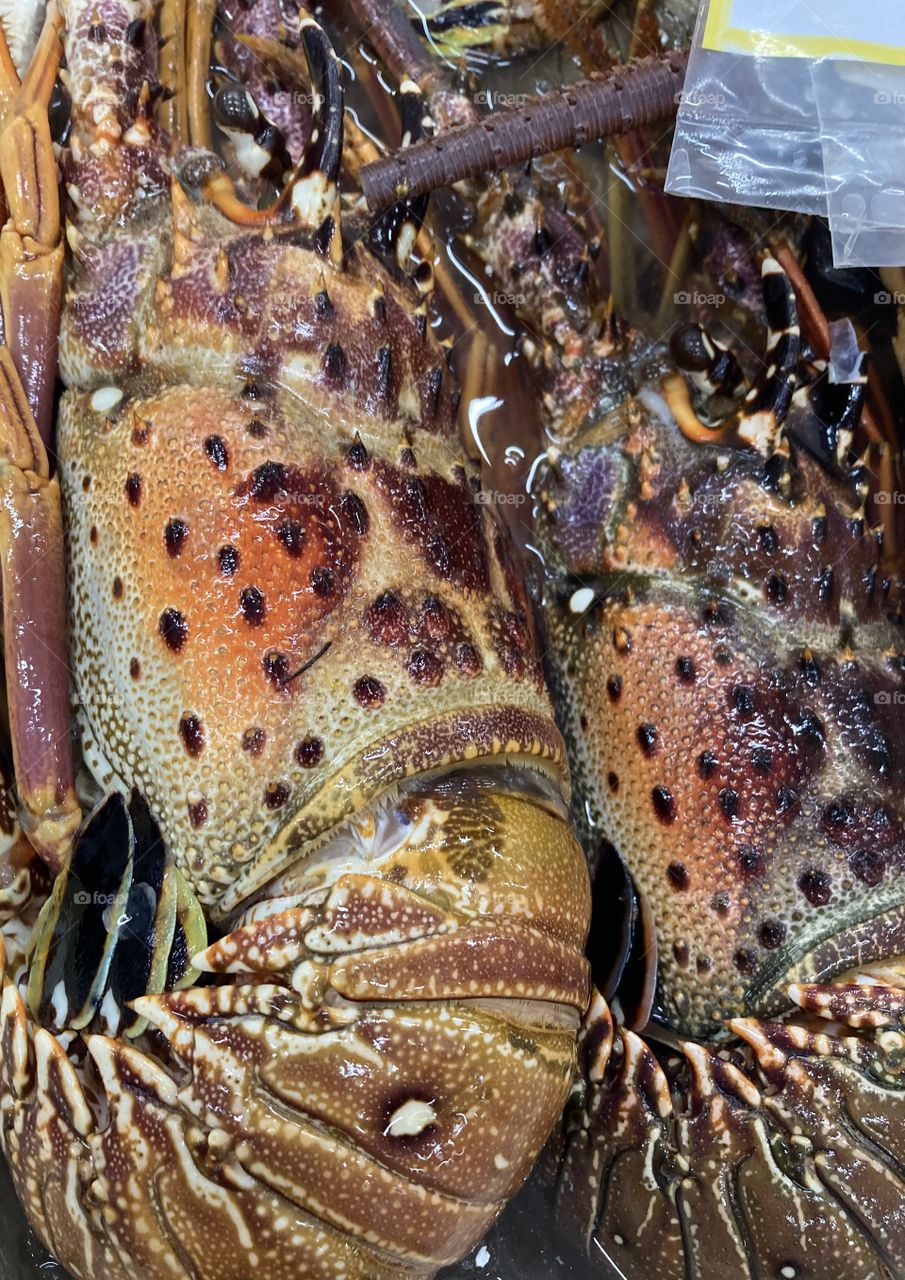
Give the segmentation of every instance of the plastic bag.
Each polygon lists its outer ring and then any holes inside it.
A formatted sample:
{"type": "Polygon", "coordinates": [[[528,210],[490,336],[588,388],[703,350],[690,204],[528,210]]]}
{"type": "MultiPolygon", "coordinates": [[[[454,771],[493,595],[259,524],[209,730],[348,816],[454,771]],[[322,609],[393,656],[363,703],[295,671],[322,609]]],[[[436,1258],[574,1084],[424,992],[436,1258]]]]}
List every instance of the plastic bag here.
{"type": "Polygon", "coordinates": [[[682,93],[666,189],[673,194],[822,215],[830,220],[835,264],[841,266],[905,265],[905,4],[900,0],[876,0],[859,15],[871,25],[856,38],[852,31],[857,18],[850,0],[821,0],[819,16],[799,0],[706,0],[699,14],[685,86],[682,93]],[[876,32],[885,42],[862,38],[876,32]]]}

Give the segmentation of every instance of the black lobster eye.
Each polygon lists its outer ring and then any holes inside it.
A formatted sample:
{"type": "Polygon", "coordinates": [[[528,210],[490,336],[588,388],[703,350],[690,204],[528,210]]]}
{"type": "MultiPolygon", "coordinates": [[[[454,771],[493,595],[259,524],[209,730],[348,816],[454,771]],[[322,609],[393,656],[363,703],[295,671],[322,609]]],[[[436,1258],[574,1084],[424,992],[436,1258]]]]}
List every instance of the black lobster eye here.
{"type": "Polygon", "coordinates": [[[250,93],[240,85],[225,85],[218,90],[214,98],[214,114],[218,125],[227,130],[251,133],[256,131],[260,117],[258,109],[250,93]]]}

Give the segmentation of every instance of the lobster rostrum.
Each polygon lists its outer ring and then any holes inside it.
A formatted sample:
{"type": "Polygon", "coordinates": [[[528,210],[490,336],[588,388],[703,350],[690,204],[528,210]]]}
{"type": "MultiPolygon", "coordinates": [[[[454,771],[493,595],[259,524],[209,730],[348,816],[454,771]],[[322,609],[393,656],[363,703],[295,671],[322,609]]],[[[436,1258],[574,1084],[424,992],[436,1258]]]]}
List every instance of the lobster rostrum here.
{"type": "Polygon", "coordinates": [[[728,346],[697,322],[680,325],[658,342],[618,320],[576,258],[573,239],[559,231],[540,180],[486,193],[472,240],[504,291],[520,298],[529,333],[524,342],[546,427],[546,457],[536,474],[534,542],[545,558],[551,683],[574,771],[576,810],[597,875],[590,950],[601,991],[585,1024],[582,1080],[567,1121],[557,1196],[558,1244],[575,1246],[599,1273],[629,1277],[891,1277],[905,1274],[905,1096],[901,1075],[905,1025],[905,915],[902,703],[905,699],[899,443],[880,426],[866,369],[845,383],[830,382],[826,319],[792,252],[779,235],[761,249],[765,353],[746,373],[728,346]],[[608,927],[619,885],[630,915],[621,933],[608,927]]]}
{"type": "MultiPolygon", "coordinates": [[[[587,1003],[588,869],[568,821],[567,765],[544,687],[529,603],[507,541],[454,437],[455,393],[421,293],[398,269],[407,263],[424,205],[405,200],[376,226],[346,227],[339,192],[344,116],[339,64],[323,31],[303,10],[288,31],[275,5],[222,13],[218,35],[212,5],[130,0],[67,0],[52,9],[22,83],[0,43],[0,171],[9,216],[2,237],[3,598],[11,741],[23,828],[43,859],[11,828],[3,873],[5,968],[0,1006],[2,1141],[19,1196],[36,1231],[74,1277],[99,1280],[379,1277],[425,1276],[469,1250],[526,1176],[570,1091],[579,1018],[587,1003]],[[48,111],[62,51],[70,114],[60,159],[66,203],[65,296],[55,162],[48,111]],[[213,113],[226,141],[213,150],[207,89],[208,59],[218,59],[213,113]],[[70,731],[66,632],[77,706],[78,771],[70,731]],[[59,369],[65,389],[54,415],[55,345],[59,311],[59,369]],[[255,59],[260,93],[241,83],[255,59]]],[[[410,131],[425,115],[420,94],[404,86],[410,131]]]]}

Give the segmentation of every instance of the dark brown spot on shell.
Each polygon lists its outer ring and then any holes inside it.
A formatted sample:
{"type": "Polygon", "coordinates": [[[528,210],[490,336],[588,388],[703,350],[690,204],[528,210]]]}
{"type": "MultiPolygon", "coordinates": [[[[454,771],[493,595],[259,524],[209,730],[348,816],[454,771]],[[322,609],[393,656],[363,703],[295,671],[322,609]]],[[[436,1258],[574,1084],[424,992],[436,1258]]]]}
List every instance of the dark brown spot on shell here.
{"type": "Polygon", "coordinates": [[[87,493],[90,489],[91,485],[91,478],[89,475],[85,475],[82,481],[82,485],[83,491],[87,493]]]}
{"type": "Polygon", "coordinates": [[[743,717],[748,717],[754,713],[755,705],[754,691],[750,686],[736,685],[731,689],[731,699],[734,712],[743,717]]]}
{"type": "Polygon", "coordinates": [[[165,528],[164,535],[165,546],[170,557],[175,558],[182,554],[189,532],[189,527],[185,520],[179,517],[174,517],[169,520],[165,528]]]}
{"type": "Polygon", "coordinates": [[[686,866],[682,863],[677,861],[669,864],[666,873],[670,883],[676,890],[684,890],[689,887],[690,879],[686,866]]]}
{"type": "Polygon", "coordinates": [[[411,655],[407,664],[407,671],[411,678],[417,683],[429,686],[436,686],[442,678],[443,672],[443,663],[437,656],[424,649],[416,649],[411,655]]]}
{"type": "Polygon", "coordinates": [[[747,975],[753,973],[757,967],[758,957],[757,952],[751,948],[740,948],[735,953],[734,957],[736,968],[742,973],[747,975]]]}
{"type": "Polygon", "coordinates": [[[682,683],[687,684],[693,684],[696,677],[696,672],[695,665],[691,657],[687,656],[680,656],[676,661],[675,667],[677,676],[682,683]]]}
{"type": "Polygon", "coordinates": [[[266,733],[263,728],[256,726],[252,726],[245,729],[242,736],[241,743],[242,749],[254,757],[259,756],[266,743],[266,733]]]}
{"type": "Polygon", "coordinates": [[[284,464],[271,460],[267,460],[256,468],[251,477],[250,492],[252,497],[259,502],[272,502],[280,494],[285,492],[287,480],[287,472],[284,464]]]}
{"type": "Polygon", "coordinates": [[[682,969],[687,969],[690,961],[690,951],[687,943],[685,941],[673,943],[673,955],[678,966],[682,969]]]}
{"type": "Polygon", "coordinates": [[[435,643],[439,643],[449,638],[452,630],[452,625],[449,612],[440,600],[432,595],[423,600],[423,618],[424,630],[429,638],[435,643]]]}
{"type": "Polygon", "coordinates": [[[417,466],[416,456],[413,449],[409,446],[405,446],[400,452],[399,457],[399,463],[402,468],[406,470],[415,470],[417,466]]]}
{"type": "Polygon", "coordinates": [[[761,874],[765,866],[765,860],[763,855],[754,845],[746,844],[739,848],[737,855],[739,866],[745,875],[752,876],[761,874]]]}
{"type": "Polygon", "coordinates": [[[340,496],[339,505],[341,513],[346,520],[352,524],[359,536],[363,536],[367,534],[370,522],[367,510],[360,497],[352,491],[346,491],[340,496]]]}
{"type": "Polygon", "coordinates": [[[809,903],[814,906],[822,906],[828,903],[832,895],[831,878],[829,874],[823,871],[811,868],[802,873],[798,880],[798,887],[809,903]]]}
{"type": "Polygon", "coordinates": [[[319,566],[312,570],[310,579],[312,588],[315,594],[321,598],[329,598],[335,592],[335,576],[327,567],[319,566]]]}
{"type": "Polygon", "coordinates": [[[208,458],[215,468],[221,471],[225,471],[229,463],[229,453],[225,441],[219,435],[209,435],[204,441],[204,449],[208,458]]]}
{"type": "Polygon", "coordinates": [[[133,657],[130,662],[130,675],[133,680],[139,680],[141,673],[141,666],[137,657],[133,657]]]}
{"type": "Polygon", "coordinates": [[[324,744],[320,738],[310,735],[298,743],[295,752],[295,758],[298,764],[303,768],[309,769],[317,766],[323,758],[324,752],[324,744]]]}
{"type": "Polygon", "coordinates": [[[125,486],[126,495],[131,506],[136,508],[140,505],[142,494],[142,477],[137,473],[130,473],[127,478],[125,486]]]}
{"type": "Polygon", "coordinates": [[[699,776],[704,780],[709,780],[713,775],[717,768],[717,761],[716,757],[712,751],[706,750],[698,755],[697,765],[699,776]]]}
{"type": "Polygon", "coordinates": [[[455,655],[455,662],[457,669],[467,676],[477,676],[483,668],[483,659],[473,644],[462,642],[457,645],[455,655]]]}
{"type": "Polygon", "coordinates": [[[188,804],[188,812],[190,823],[193,828],[197,829],[205,825],[208,819],[208,806],[206,800],[202,799],[197,802],[188,804]]]}
{"type": "Polygon", "coordinates": [[[780,814],[787,814],[797,807],[799,798],[796,790],[792,788],[783,786],[778,789],[776,798],[777,806],[777,812],[780,814]]]}
{"type": "Polygon", "coordinates": [[[612,675],[608,677],[606,686],[609,699],[613,703],[617,703],[621,697],[622,687],[622,680],[620,676],[616,675],[612,675]]]}
{"type": "Polygon", "coordinates": [[[380,644],[395,647],[409,640],[409,620],[408,609],[398,595],[392,591],[386,591],[376,598],[365,614],[365,623],[373,640],[380,644]]]}
{"type": "Polygon", "coordinates": [[[762,776],[768,775],[772,769],[773,761],[773,753],[771,749],[766,747],[755,747],[751,754],[751,761],[756,772],[762,776]]]}
{"type": "Polygon", "coordinates": [[[304,531],[300,522],[296,519],[286,519],[281,522],[276,530],[276,536],[291,558],[296,558],[301,555],[304,543],[304,531]]]}
{"type": "Polygon", "coordinates": [[[274,683],[281,686],[285,684],[290,674],[290,667],[288,658],[285,654],[275,650],[267,650],[262,659],[262,664],[267,677],[274,683]]]}
{"type": "Polygon", "coordinates": [[[268,433],[268,427],[260,419],[254,418],[248,422],[246,429],[248,434],[255,439],[262,439],[267,437],[268,433]]]}
{"type": "Polygon", "coordinates": [[[264,794],[264,802],[267,808],[273,810],[281,808],[289,798],[290,788],[286,782],[281,781],[269,783],[266,787],[264,794]]]}
{"type": "Polygon", "coordinates": [[[653,788],[651,795],[654,810],[659,820],[665,824],[672,824],[677,817],[675,801],[670,791],[664,785],[659,785],[653,788]]]}
{"type": "Polygon", "coordinates": [[[649,757],[655,754],[658,740],[658,734],[655,726],[649,723],[645,723],[638,726],[636,733],[638,744],[644,755],[649,757]]]}
{"type": "Polygon", "coordinates": [[[123,583],[121,578],[117,576],[114,579],[112,587],[112,592],[114,599],[122,599],[124,591],[123,583]]]}
{"type": "Polygon", "coordinates": [[[366,470],[370,464],[370,458],[367,449],[359,437],[357,435],[355,439],[349,447],[346,454],[346,461],[351,468],[358,471],[366,470]]]}
{"type": "Polygon", "coordinates": [[[767,949],[772,950],[781,946],[787,936],[787,926],[782,922],[775,919],[770,919],[763,922],[759,931],[759,938],[762,946],[767,949]]]}
{"type": "Polygon", "coordinates": [[[234,575],[239,567],[240,559],[239,549],[232,545],[227,544],[221,547],[218,553],[218,562],[220,573],[226,577],[230,577],[234,575]]]}
{"type": "Polygon", "coordinates": [[[878,884],[883,880],[886,870],[886,860],[883,854],[877,850],[862,848],[854,851],[849,857],[849,865],[856,878],[865,884],[872,887],[878,884]]]}
{"type": "Polygon", "coordinates": [[[718,797],[721,809],[726,818],[731,820],[737,818],[739,807],[739,797],[737,792],[733,788],[725,787],[720,790],[718,797]]]}
{"type": "Polygon", "coordinates": [[[161,613],[159,621],[159,632],[170,650],[176,653],[182,649],[188,637],[188,625],[186,619],[180,611],[174,608],[167,608],[161,613]]]}
{"type": "Polygon", "coordinates": [[[346,369],[346,358],[342,347],[339,343],[333,342],[328,345],[324,352],[323,359],[323,370],[328,380],[335,384],[340,384],[344,381],[346,369]]]}
{"type": "Polygon", "coordinates": [[[608,789],[614,794],[619,791],[620,781],[618,774],[613,771],[609,771],[607,778],[608,789]]]}
{"type": "Polygon", "coordinates": [[[788,587],[785,578],[780,574],[772,571],[768,576],[766,583],[766,591],[768,599],[775,604],[782,604],[786,602],[788,591],[788,587]]]}
{"type": "Polygon", "coordinates": [[[266,608],[265,598],[262,592],[255,586],[246,586],[240,593],[240,607],[245,620],[250,626],[258,626],[262,624],[265,618],[266,608]]]}
{"type": "Polygon", "coordinates": [[[373,676],[366,675],[359,678],[353,687],[353,694],[357,702],[364,708],[369,708],[380,705],[385,701],[386,690],[381,682],[373,676]]]}
{"type": "Polygon", "coordinates": [[[179,730],[186,751],[191,757],[196,758],[202,753],[205,743],[204,731],[201,720],[195,715],[190,713],[184,713],[180,719],[179,730]]]}
{"type": "Polygon", "coordinates": [[[98,531],[96,525],[91,525],[89,532],[89,539],[92,545],[96,545],[98,541],[98,531]]]}
{"type": "Polygon", "coordinates": [[[778,540],[775,528],[769,524],[764,524],[759,526],[758,531],[759,539],[762,550],[768,555],[774,554],[778,547],[778,540]]]}

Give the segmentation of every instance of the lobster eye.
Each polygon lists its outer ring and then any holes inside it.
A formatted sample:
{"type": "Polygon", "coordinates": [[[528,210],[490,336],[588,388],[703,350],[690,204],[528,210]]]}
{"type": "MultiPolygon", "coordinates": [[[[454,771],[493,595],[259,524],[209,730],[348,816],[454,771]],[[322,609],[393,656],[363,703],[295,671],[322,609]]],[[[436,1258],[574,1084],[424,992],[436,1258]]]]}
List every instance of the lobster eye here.
{"type": "Polygon", "coordinates": [[[227,85],[220,88],[214,98],[214,113],[216,121],[222,129],[248,133],[255,133],[261,115],[250,93],[240,85],[227,85]]]}

